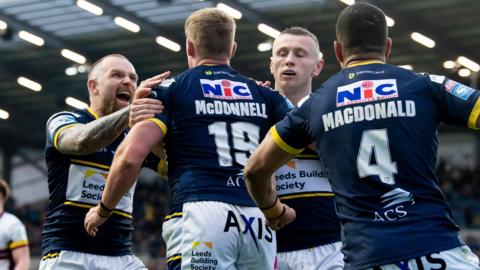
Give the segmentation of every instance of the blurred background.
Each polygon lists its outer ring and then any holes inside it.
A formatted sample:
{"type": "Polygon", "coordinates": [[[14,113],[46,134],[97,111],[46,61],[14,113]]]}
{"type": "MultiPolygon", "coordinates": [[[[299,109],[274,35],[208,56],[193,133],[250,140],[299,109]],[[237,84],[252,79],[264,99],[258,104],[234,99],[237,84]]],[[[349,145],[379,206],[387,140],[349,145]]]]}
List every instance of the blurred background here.
{"type": "MultiPolygon", "coordinates": [[[[14,198],[7,203],[7,211],[14,213],[27,225],[32,256],[38,258],[40,251],[40,237],[48,196],[45,165],[43,156],[46,120],[55,112],[85,107],[88,102],[86,82],[91,63],[109,53],[120,53],[130,59],[142,80],[167,70],[177,74],[187,69],[183,29],[185,18],[197,9],[216,6],[229,12],[237,21],[237,52],[232,62],[234,68],[251,77],[260,80],[274,80],[269,71],[272,39],[283,29],[290,26],[304,26],[318,36],[321,50],[326,65],[321,74],[314,82],[315,87],[339,70],[332,48],[335,30],[335,21],[340,11],[355,0],[231,0],[219,1],[175,0],[0,0],[0,171],[3,178],[10,182],[14,198]]],[[[393,49],[389,63],[419,72],[445,75],[466,85],[478,88],[478,73],[480,69],[480,0],[378,0],[369,2],[381,7],[388,17],[389,33],[393,40],[393,49]]],[[[462,237],[480,255],[480,134],[463,129],[441,126],[439,134],[440,144],[437,170],[443,191],[453,209],[454,218],[462,229],[462,237]]],[[[135,229],[134,248],[150,269],[165,269],[165,245],[161,237],[161,226],[168,202],[168,190],[166,181],[146,170],[141,176],[135,195],[134,219],[135,229]]],[[[31,265],[36,269],[38,259],[31,265]]]]}

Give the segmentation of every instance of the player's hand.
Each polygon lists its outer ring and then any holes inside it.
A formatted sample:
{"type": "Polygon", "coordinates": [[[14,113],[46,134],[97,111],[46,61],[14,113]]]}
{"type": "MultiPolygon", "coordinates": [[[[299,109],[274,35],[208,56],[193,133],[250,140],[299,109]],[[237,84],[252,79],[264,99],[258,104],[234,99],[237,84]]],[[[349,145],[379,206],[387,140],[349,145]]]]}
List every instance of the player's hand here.
{"type": "Polygon", "coordinates": [[[273,219],[267,219],[267,225],[272,229],[276,231],[280,230],[282,228],[286,225],[292,222],[296,217],[296,213],[294,209],[289,207],[288,205],[282,203],[282,204],[285,208],[285,210],[281,216],[277,218],[273,219]]]}
{"type": "Polygon", "coordinates": [[[160,100],[155,99],[147,98],[151,92],[151,88],[159,84],[170,75],[170,70],[163,73],[142,81],[135,93],[133,102],[131,106],[129,120],[129,125],[130,127],[139,122],[143,120],[151,118],[155,116],[155,114],[161,113],[164,109],[163,104],[160,100]]]}
{"type": "Polygon", "coordinates": [[[107,221],[108,217],[102,217],[98,215],[98,210],[96,209],[100,206],[97,205],[89,210],[85,217],[84,222],[84,227],[87,232],[90,236],[95,237],[98,231],[98,227],[107,221]]]}

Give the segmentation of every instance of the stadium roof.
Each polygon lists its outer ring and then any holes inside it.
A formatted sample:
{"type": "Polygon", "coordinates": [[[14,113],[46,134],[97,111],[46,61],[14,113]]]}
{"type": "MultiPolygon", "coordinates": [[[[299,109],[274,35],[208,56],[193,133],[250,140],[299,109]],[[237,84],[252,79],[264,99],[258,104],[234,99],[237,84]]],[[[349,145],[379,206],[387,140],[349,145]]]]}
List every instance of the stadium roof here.
{"type": "MultiPolygon", "coordinates": [[[[237,0],[215,1],[181,0],[162,1],[157,0],[61,0],[1,0],[0,5],[0,109],[9,113],[10,117],[5,120],[0,119],[0,138],[2,147],[26,146],[36,148],[44,148],[45,123],[49,116],[57,111],[74,109],[64,102],[68,96],[87,102],[86,77],[85,69],[98,58],[110,53],[120,53],[126,55],[133,63],[142,79],[170,69],[175,75],[187,68],[184,47],[183,23],[185,19],[191,12],[200,8],[215,6],[221,2],[242,12],[242,18],[238,20],[237,41],[239,47],[231,66],[247,75],[260,80],[273,80],[268,70],[270,50],[260,52],[257,47],[260,43],[271,42],[273,38],[257,30],[261,23],[279,30],[296,25],[306,27],[318,35],[326,65],[321,75],[315,81],[315,87],[339,69],[332,50],[336,17],[347,4],[338,0],[237,0]],[[17,80],[21,76],[39,83],[43,89],[37,92],[20,85],[17,80]],[[176,52],[155,42],[159,35],[181,46],[180,51],[176,52]],[[85,57],[85,64],[79,64],[62,56],[66,49],[85,57]],[[140,29],[137,33],[122,28],[117,23],[121,24],[122,18],[131,21],[140,29]],[[102,15],[95,15],[84,8],[89,3],[95,5],[102,10],[102,15]],[[24,40],[29,38],[28,33],[41,37],[31,41],[44,46],[38,46],[24,40]],[[71,74],[77,73],[70,76],[65,73],[68,67],[71,74]],[[8,27],[4,29],[3,21],[8,27]]],[[[443,74],[467,84],[476,86],[476,74],[464,77],[458,75],[459,63],[449,63],[457,66],[452,69],[445,69],[442,64],[447,60],[455,61],[461,56],[480,63],[480,0],[380,0],[368,1],[380,7],[396,22],[389,30],[394,42],[390,63],[398,65],[411,65],[415,71],[443,74]],[[412,32],[417,32],[432,39],[436,44],[432,49],[413,41],[411,37],[412,32]]],[[[470,69],[479,70],[474,64],[470,69]]]]}

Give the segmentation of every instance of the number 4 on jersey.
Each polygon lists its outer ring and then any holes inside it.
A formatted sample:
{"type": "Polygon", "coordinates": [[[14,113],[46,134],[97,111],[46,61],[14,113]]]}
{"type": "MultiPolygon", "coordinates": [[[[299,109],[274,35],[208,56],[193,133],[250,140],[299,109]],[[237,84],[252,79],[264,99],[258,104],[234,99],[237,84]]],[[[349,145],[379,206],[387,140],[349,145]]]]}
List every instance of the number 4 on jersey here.
{"type": "Polygon", "coordinates": [[[378,175],[382,182],[391,185],[395,184],[394,174],[397,174],[397,169],[396,162],[392,162],[391,157],[387,132],[387,129],[379,129],[375,130],[368,130],[363,132],[357,159],[357,168],[360,178],[362,178],[373,175],[378,175]],[[375,159],[375,163],[371,162],[375,159]]]}

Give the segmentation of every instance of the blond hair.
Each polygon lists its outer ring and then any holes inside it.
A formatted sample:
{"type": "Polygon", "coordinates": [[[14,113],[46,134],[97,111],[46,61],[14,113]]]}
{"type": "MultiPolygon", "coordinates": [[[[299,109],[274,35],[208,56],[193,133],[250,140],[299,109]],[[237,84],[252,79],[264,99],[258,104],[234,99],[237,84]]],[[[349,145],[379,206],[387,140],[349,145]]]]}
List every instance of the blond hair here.
{"type": "Polygon", "coordinates": [[[0,192],[3,196],[5,201],[9,198],[10,194],[10,189],[8,183],[4,180],[0,179],[0,192]]]}
{"type": "Polygon", "coordinates": [[[215,58],[222,54],[230,57],[232,45],[234,41],[236,25],[234,19],[224,12],[216,8],[205,8],[193,12],[187,19],[185,23],[185,35],[195,46],[197,53],[200,57],[210,57],[215,58]]]}
{"type": "Polygon", "coordinates": [[[280,35],[288,34],[290,35],[301,36],[305,36],[311,38],[314,43],[316,51],[320,52],[320,48],[318,39],[316,35],[311,32],[306,28],[298,26],[295,26],[287,28],[280,33],[280,35]]]}

